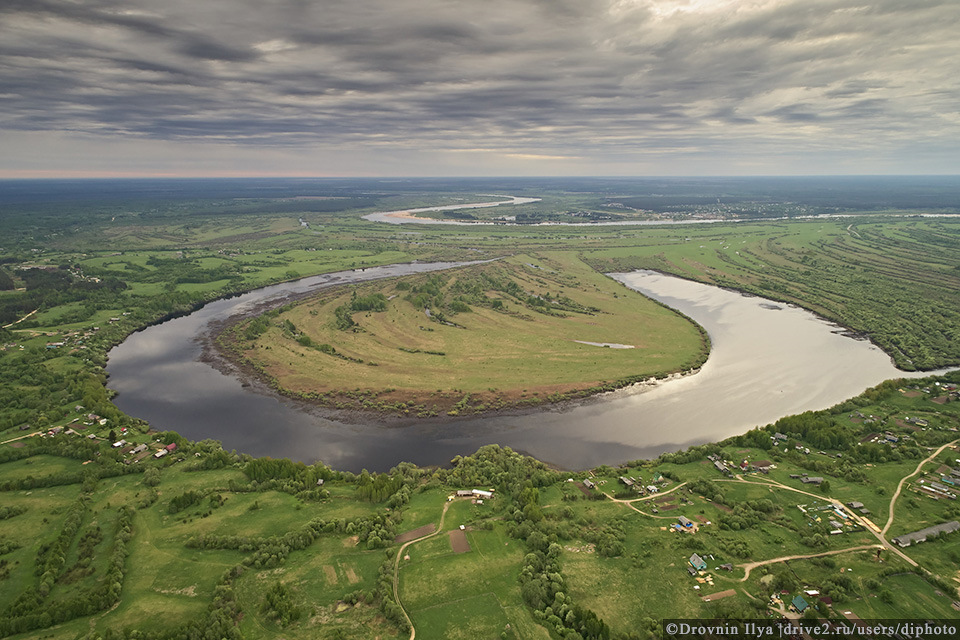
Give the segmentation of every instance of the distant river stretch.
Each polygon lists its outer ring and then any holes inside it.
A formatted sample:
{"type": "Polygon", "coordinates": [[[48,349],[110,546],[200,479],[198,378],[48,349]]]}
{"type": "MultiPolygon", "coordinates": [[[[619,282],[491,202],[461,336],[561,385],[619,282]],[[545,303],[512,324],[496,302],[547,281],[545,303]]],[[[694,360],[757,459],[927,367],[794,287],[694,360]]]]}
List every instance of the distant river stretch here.
{"type": "Polygon", "coordinates": [[[579,469],[637,459],[731,436],[795,413],[825,408],[858,394],[887,378],[923,376],[898,371],[886,354],[868,342],[845,337],[839,329],[804,310],[652,272],[614,274],[615,279],[688,315],[710,332],[711,354],[699,373],[652,386],[635,386],[574,404],[515,415],[494,415],[474,418],[418,420],[385,424],[377,419],[350,421],[332,420],[328,411],[258,390],[201,362],[201,337],[215,324],[267,302],[333,285],[457,266],[438,263],[388,266],[314,277],[257,290],[235,298],[213,302],[192,314],[137,332],[109,353],[109,386],[119,392],[115,403],[128,414],[147,420],[157,430],[174,430],[191,439],[215,438],[227,448],[257,456],[285,457],[308,462],[321,460],[337,469],[383,471],[404,460],[421,465],[441,465],[490,443],[508,446],[564,468],[579,469]]]}
{"type": "MultiPolygon", "coordinates": [[[[488,208],[506,205],[518,205],[539,202],[541,198],[534,198],[511,196],[490,196],[494,197],[511,198],[507,200],[447,205],[373,213],[362,216],[366,220],[397,225],[408,224],[447,225],[492,225],[515,224],[512,216],[505,216],[504,221],[439,219],[419,216],[415,214],[470,209],[488,208]]],[[[722,219],[689,219],[687,220],[643,220],[584,222],[542,222],[527,226],[638,226],[696,224],[722,222],[722,219]]]]}

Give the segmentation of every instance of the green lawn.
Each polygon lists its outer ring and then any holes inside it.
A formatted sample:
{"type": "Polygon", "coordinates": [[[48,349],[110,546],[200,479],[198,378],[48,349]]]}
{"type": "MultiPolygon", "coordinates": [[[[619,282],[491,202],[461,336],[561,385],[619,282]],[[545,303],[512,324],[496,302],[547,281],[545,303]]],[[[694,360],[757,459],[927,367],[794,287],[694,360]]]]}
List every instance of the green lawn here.
{"type": "Polygon", "coordinates": [[[497,637],[511,619],[504,608],[520,604],[518,577],[525,550],[520,542],[505,535],[500,526],[490,530],[467,531],[467,539],[471,547],[470,552],[455,554],[451,549],[447,534],[443,533],[407,549],[412,560],[401,562],[400,596],[417,629],[418,638],[422,632],[424,638],[473,637],[497,637]]]}

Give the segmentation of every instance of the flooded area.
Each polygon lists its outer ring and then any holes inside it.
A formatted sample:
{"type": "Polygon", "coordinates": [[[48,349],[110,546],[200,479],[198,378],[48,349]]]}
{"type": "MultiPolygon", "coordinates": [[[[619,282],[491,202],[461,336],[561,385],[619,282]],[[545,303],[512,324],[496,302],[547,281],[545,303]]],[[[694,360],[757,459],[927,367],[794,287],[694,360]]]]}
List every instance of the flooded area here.
{"type": "Polygon", "coordinates": [[[654,384],[634,386],[583,401],[518,414],[399,422],[355,415],[340,419],[328,410],[276,396],[202,361],[202,337],[218,324],[263,305],[333,285],[456,266],[448,263],[399,265],[326,275],[273,286],[209,304],[195,313],[140,331],[111,351],[108,365],[109,387],[119,392],[115,402],[124,412],[149,421],[155,430],[174,430],[191,439],[213,438],[222,441],[225,448],[257,456],[285,457],[308,462],[320,460],[338,469],[384,471],[404,460],[421,465],[446,465],[450,459],[491,443],[508,446],[564,468],[577,469],[637,459],[731,436],[795,413],[832,406],[888,378],[925,376],[900,372],[880,349],[801,309],[653,272],[613,274],[614,279],[687,315],[708,330],[712,343],[711,355],[698,373],[654,384]]]}

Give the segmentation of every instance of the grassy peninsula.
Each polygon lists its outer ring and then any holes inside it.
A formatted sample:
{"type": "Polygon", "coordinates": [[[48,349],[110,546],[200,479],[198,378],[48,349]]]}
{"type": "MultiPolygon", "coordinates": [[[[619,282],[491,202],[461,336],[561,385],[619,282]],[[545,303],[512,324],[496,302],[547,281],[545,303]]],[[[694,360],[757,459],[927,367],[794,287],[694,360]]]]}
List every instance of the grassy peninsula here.
{"type": "Polygon", "coordinates": [[[283,392],[340,408],[370,408],[406,415],[466,414],[579,397],[699,366],[707,358],[708,338],[694,323],[590,269],[569,252],[518,256],[444,272],[369,283],[334,291],[237,324],[220,341],[283,392]]]}

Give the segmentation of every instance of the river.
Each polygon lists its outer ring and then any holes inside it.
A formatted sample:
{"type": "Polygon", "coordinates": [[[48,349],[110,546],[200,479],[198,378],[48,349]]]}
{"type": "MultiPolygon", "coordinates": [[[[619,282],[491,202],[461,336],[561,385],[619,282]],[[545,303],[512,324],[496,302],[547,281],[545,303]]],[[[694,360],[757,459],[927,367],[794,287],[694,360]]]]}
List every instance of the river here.
{"type": "Polygon", "coordinates": [[[805,310],[649,271],[612,275],[620,282],[687,314],[707,330],[713,343],[709,358],[698,373],[651,385],[638,385],[579,402],[517,414],[399,422],[376,419],[336,419],[331,412],[250,386],[202,361],[202,336],[227,319],[263,304],[314,291],[321,287],[455,266],[450,263],[387,266],[313,277],[210,303],[196,312],[135,333],[108,354],[109,387],[119,392],[115,404],[130,415],[145,419],[157,430],[174,430],[191,439],[215,438],[227,448],[257,456],[287,457],[308,462],[321,460],[337,469],[383,471],[404,460],[421,465],[438,465],[492,443],[508,446],[564,468],[577,469],[654,456],[696,444],[722,439],[792,414],[829,407],[892,377],[920,377],[896,370],[888,356],[869,342],[846,337],[843,331],[805,310]]]}
{"type": "MultiPolygon", "coordinates": [[[[633,220],[578,222],[558,222],[548,221],[531,224],[519,225],[513,221],[514,216],[505,216],[503,221],[477,220],[457,220],[423,217],[415,214],[495,207],[505,205],[522,205],[541,201],[541,198],[534,198],[502,195],[493,197],[510,198],[510,200],[446,205],[366,214],[362,218],[369,221],[398,225],[409,224],[436,225],[458,225],[462,226],[479,225],[553,226],[587,227],[606,226],[640,226],[685,225],[724,222],[722,218],[694,218],[682,220],[633,220]]],[[[726,220],[730,222],[739,222],[739,220],[726,220]]]]}

